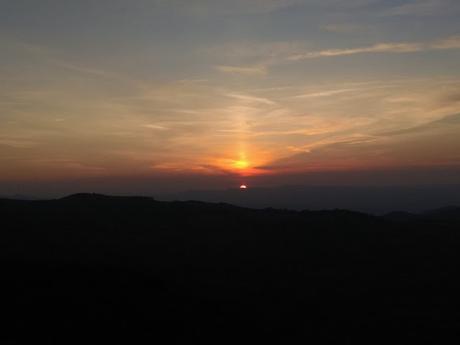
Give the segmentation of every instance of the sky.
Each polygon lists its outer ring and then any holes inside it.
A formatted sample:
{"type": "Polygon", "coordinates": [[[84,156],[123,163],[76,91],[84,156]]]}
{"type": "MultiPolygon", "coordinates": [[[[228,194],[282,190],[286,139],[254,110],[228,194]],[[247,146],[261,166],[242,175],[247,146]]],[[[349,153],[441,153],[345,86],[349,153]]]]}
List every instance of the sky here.
{"type": "Polygon", "coordinates": [[[253,186],[299,184],[442,184],[459,182],[460,160],[460,0],[78,0],[0,0],[0,193],[62,192],[95,189],[113,192],[171,191],[198,188],[227,188],[247,183],[253,186]]]}

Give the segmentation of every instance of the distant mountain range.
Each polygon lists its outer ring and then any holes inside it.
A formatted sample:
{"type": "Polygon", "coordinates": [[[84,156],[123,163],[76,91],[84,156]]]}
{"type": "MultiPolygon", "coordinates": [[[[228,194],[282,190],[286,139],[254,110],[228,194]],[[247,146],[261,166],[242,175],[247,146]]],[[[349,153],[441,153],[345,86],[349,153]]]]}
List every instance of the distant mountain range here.
{"type": "MultiPolygon", "coordinates": [[[[168,201],[187,201],[191,200],[215,203],[225,203],[243,207],[262,209],[269,208],[300,210],[313,210],[344,209],[378,215],[382,215],[397,211],[412,213],[421,213],[427,210],[438,209],[450,205],[460,205],[460,184],[455,185],[432,185],[410,186],[405,185],[383,186],[312,186],[292,185],[273,187],[249,187],[243,190],[237,188],[217,190],[193,190],[168,194],[162,193],[142,193],[152,196],[157,200],[168,201]]],[[[37,200],[44,199],[39,196],[31,194],[32,195],[0,195],[0,198],[22,200],[37,200]]],[[[45,199],[51,199],[48,195],[45,199]]]]}
{"type": "MultiPolygon", "coordinates": [[[[140,196],[112,196],[93,193],[80,193],[67,196],[59,199],[39,200],[31,198],[22,199],[20,195],[12,198],[0,198],[0,205],[10,205],[49,206],[54,205],[82,207],[87,207],[90,205],[97,207],[106,207],[115,206],[120,207],[124,205],[130,209],[137,206],[152,207],[158,207],[158,205],[171,205],[171,207],[188,208],[186,207],[205,209],[248,209],[249,212],[251,207],[240,206],[237,204],[246,204],[257,203],[258,198],[264,195],[273,193],[277,191],[263,189],[247,190],[243,191],[231,190],[216,192],[191,192],[182,194],[179,198],[190,199],[186,201],[159,201],[152,197],[140,196]],[[213,198],[220,200],[227,199],[232,200],[236,200],[235,204],[223,202],[207,202],[201,200],[211,199],[213,198]]],[[[404,222],[411,221],[460,221],[460,206],[447,206],[418,212],[393,211],[375,217],[391,221],[400,221],[404,222]]],[[[342,213],[346,212],[360,216],[368,213],[364,211],[349,210],[348,212],[345,208],[334,207],[321,209],[317,206],[310,209],[301,209],[300,211],[319,214],[329,213],[333,215],[338,212],[342,213]]],[[[272,206],[263,207],[260,199],[260,206],[252,211],[259,209],[268,212],[282,212],[295,213],[297,207],[288,208],[284,207],[277,208],[272,206]]],[[[300,205],[302,200],[295,199],[291,201],[291,205],[300,205]]],[[[271,205],[276,204],[266,200],[265,202],[271,205]]],[[[302,202],[312,202],[312,197],[308,201],[304,200],[302,202]]],[[[305,192],[306,188],[299,190],[305,192]]],[[[329,200],[332,206],[334,202],[329,200]]],[[[292,191],[292,189],[287,188],[285,189],[292,191]]],[[[312,191],[311,186],[308,191],[312,191]]]]}
{"type": "Polygon", "coordinates": [[[286,186],[267,188],[249,188],[245,190],[233,189],[212,191],[202,190],[191,191],[167,195],[157,195],[155,199],[168,201],[177,200],[198,200],[208,202],[223,202],[244,207],[259,208],[265,208],[270,207],[283,209],[302,210],[346,209],[355,211],[381,215],[396,211],[414,212],[419,213],[427,210],[440,208],[449,205],[460,205],[460,185],[438,185],[436,186],[365,186],[361,187],[353,186],[286,186]]]}

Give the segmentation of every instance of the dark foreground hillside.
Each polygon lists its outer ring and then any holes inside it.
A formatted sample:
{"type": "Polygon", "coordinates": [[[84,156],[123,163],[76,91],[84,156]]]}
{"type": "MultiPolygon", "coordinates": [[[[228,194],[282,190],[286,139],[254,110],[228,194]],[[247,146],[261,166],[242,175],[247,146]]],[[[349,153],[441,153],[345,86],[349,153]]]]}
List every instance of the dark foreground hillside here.
{"type": "Polygon", "coordinates": [[[1,200],[0,262],[2,293],[0,299],[0,344],[237,344],[241,343],[312,344],[445,344],[460,340],[460,282],[459,278],[460,210],[454,207],[417,215],[397,212],[381,218],[345,211],[299,212],[276,210],[251,210],[228,205],[191,202],[159,202],[146,198],[122,198],[93,195],[77,195],[54,201],[21,201],[1,200]]]}

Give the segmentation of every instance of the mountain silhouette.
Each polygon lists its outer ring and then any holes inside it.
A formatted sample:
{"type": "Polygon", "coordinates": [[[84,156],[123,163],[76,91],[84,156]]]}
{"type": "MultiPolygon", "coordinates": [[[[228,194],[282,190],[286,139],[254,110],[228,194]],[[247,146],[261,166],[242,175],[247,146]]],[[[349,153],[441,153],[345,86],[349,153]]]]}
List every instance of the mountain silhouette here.
{"type": "Polygon", "coordinates": [[[301,186],[291,185],[275,187],[250,187],[242,193],[240,189],[214,190],[198,190],[179,193],[172,195],[158,195],[157,200],[200,200],[210,202],[224,202],[245,207],[256,208],[274,207],[301,210],[305,209],[316,210],[340,208],[379,215],[384,215],[394,211],[403,211],[415,213],[420,213],[426,210],[438,208],[445,205],[460,205],[460,185],[456,185],[390,186],[301,186]]]}
{"type": "Polygon", "coordinates": [[[1,283],[5,291],[1,298],[2,331],[0,341],[6,344],[140,344],[147,343],[176,344],[234,344],[240,342],[291,344],[310,342],[317,344],[427,344],[444,343],[458,338],[458,293],[460,286],[458,275],[460,240],[460,207],[451,207],[415,214],[398,212],[381,217],[346,210],[300,211],[277,209],[250,209],[227,204],[192,201],[178,202],[163,202],[146,197],[115,197],[96,194],[76,194],[61,199],[34,201],[0,199],[2,222],[0,257],[1,283]]]}

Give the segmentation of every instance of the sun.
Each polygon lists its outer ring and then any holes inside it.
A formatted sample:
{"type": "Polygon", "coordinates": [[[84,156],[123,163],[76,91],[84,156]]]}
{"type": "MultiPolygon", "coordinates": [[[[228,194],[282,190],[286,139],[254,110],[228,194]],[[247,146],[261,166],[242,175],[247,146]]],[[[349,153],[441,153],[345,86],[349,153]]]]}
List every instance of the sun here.
{"type": "Polygon", "coordinates": [[[247,185],[243,184],[242,185],[241,184],[239,188],[242,190],[246,190],[248,188],[247,185]]]}

